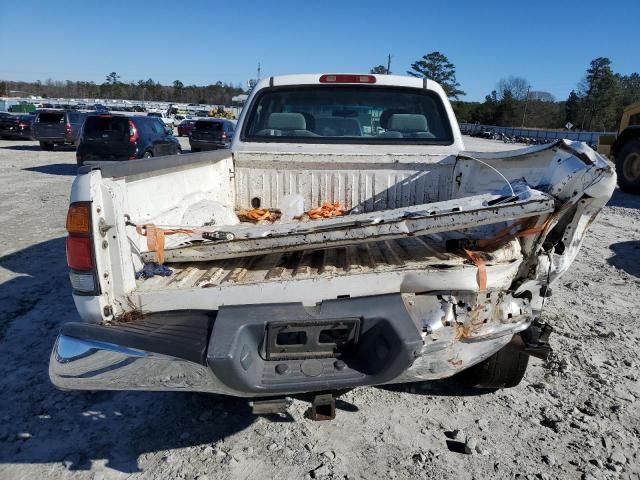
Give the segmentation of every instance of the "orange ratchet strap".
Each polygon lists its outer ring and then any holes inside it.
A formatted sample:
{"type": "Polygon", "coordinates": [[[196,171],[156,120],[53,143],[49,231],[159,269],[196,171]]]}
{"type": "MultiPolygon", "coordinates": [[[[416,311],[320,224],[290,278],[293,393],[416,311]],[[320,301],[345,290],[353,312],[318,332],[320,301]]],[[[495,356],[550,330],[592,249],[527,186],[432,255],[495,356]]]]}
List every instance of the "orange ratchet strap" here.
{"type": "Polygon", "coordinates": [[[487,289],[487,277],[486,264],[484,259],[481,253],[472,251],[471,250],[463,249],[465,253],[469,259],[477,268],[477,273],[476,277],[479,288],[481,291],[487,289]]]}
{"type": "Polygon", "coordinates": [[[182,234],[192,234],[194,231],[187,229],[166,229],[158,227],[153,224],[145,224],[143,225],[136,225],[136,232],[141,235],[147,237],[147,247],[149,251],[154,251],[156,255],[156,262],[160,264],[164,264],[164,259],[165,235],[182,234]]]}
{"type": "MultiPolygon", "coordinates": [[[[511,233],[513,229],[523,224],[527,219],[519,220],[508,226],[489,239],[480,239],[475,242],[478,248],[485,249],[495,247],[499,242],[505,238],[521,238],[541,233],[546,230],[556,216],[551,214],[541,225],[511,233]]],[[[487,278],[486,263],[482,253],[462,248],[468,258],[477,268],[477,282],[480,290],[486,289],[487,285],[487,278]]]]}

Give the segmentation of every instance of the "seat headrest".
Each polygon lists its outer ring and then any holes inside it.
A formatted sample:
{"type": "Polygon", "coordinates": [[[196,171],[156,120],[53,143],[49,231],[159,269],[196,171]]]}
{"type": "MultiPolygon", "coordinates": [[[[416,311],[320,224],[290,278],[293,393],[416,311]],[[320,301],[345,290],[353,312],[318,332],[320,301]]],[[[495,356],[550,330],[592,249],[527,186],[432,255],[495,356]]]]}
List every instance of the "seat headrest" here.
{"type": "Polygon", "coordinates": [[[407,113],[407,111],[402,109],[388,109],[383,111],[380,117],[380,126],[386,130],[390,129],[389,128],[389,121],[390,117],[394,114],[398,114],[407,113]]]}
{"type": "Polygon", "coordinates": [[[392,114],[389,120],[389,125],[388,130],[404,132],[423,132],[428,131],[428,125],[426,117],[424,115],[416,114],[392,114]]]}
{"type": "Polygon", "coordinates": [[[300,113],[272,113],[269,115],[267,128],[269,129],[290,131],[288,130],[306,130],[306,122],[304,116],[300,113]]]}

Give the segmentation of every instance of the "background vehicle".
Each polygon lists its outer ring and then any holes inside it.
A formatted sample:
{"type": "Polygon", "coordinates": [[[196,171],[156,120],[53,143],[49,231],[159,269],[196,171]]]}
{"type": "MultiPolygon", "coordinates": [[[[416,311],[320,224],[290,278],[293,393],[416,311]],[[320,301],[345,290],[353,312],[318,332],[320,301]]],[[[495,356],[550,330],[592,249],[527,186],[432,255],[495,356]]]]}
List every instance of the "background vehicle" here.
{"type": "Polygon", "coordinates": [[[197,152],[203,150],[214,150],[222,148],[229,148],[233,138],[235,126],[233,122],[223,119],[198,119],[193,125],[189,139],[190,146],[192,151],[197,152]]]}
{"type": "Polygon", "coordinates": [[[0,112],[0,137],[8,139],[23,139],[32,140],[32,123],[35,117],[34,115],[18,115],[0,112]]]}
{"type": "Polygon", "coordinates": [[[159,118],[164,124],[173,128],[174,124],[174,119],[163,112],[149,112],[146,116],[152,117],[159,118]]]}
{"type": "Polygon", "coordinates": [[[36,110],[36,108],[35,104],[31,103],[18,103],[20,104],[10,106],[9,110],[11,113],[24,114],[34,114],[36,110]]]}
{"type": "Polygon", "coordinates": [[[193,127],[195,123],[195,120],[191,119],[184,119],[177,125],[178,136],[188,136],[191,134],[193,127]]]}
{"type": "Polygon", "coordinates": [[[103,104],[96,103],[98,104],[94,104],[93,109],[98,113],[104,114],[109,112],[108,108],[103,104]]]}
{"type": "Polygon", "coordinates": [[[618,184],[622,190],[629,193],[640,194],[640,101],[630,105],[624,109],[620,123],[617,136],[599,136],[598,151],[603,154],[608,155],[615,161],[618,178],[618,184]]]}
{"type": "Polygon", "coordinates": [[[108,115],[94,115],[87,118],[76,152],[77,165],[81,166],[87,161],[110,161],[129,160],[181,153],[180,144],[159,118],[140,116],[108,115]]]}
{"type": "Polygon", "coordinates": [[[55,145],[75,144],[79,137],[82,126],[88,114],[82,112],[66,110],[42,110],[37,113],[33,123],[33,136],[35,140],[39,141],[42,149],[50,151],[53,150],[55,145]]]}
{"type": "Polygon", "coordinates": [[[50,376],[55,386],[70,389],[194,390],[248,397],[281,396],[312,391],[314,412],[336,410],[332,393],[361,386],[447,378],[474,367],[471,383],[489,389],[517,385],[526,370],[528,354],[548,355],[550,349],[539,316],[550,286],[568,269],[594,216],[607,203],[615,187],[615,173],[607,161],[582,143],[561,140],[549,146],[487,154],[467,152],[445,91],[431,80],[389,75],[324,74],[275,77],[259,81],[243,109],[231,150],[150,161],[111,163],[82,168],[72,187],[68,221],[67,256],[74,299],[83,322],[64,325],[51,355],[50,376]],[[146,279],[144,272],[165,261],[171,274],[146,279]]]}

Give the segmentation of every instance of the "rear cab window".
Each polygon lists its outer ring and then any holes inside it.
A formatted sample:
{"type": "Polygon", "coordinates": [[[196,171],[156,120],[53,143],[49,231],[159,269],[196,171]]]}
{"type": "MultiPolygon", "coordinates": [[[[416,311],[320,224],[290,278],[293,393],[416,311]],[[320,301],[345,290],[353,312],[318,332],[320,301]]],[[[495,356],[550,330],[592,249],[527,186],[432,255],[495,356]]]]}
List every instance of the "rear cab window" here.
{"type": "Polygon", "coordinates": [[[442,101],[434,91],[403,87],[338,85],[306,85],[270,88],[259,93],[252,103],[248,119],[242,133],[242,141],[255,142],[353,143],[374,144],[424,144],[449,145],[453,143],[452,129],[442,101]]]}

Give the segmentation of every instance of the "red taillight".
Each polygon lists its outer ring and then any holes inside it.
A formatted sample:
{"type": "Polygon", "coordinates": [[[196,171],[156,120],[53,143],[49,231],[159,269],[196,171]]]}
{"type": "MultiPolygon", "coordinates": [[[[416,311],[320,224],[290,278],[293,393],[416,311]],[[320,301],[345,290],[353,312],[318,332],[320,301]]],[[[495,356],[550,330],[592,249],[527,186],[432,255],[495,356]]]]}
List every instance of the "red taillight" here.
{"type": "Polygon", "coordinates": [[[66,240],[66,252],[68,265],[72,270],[83,271],[88,271],[94,268],[92,255],[91,228],[91,222],[90,203],[86,202],[78,202],[72,204],[69,208],[67,215],[66,228],[69,234],[66,240]]]}
{"type": "Polygon", "coordinates": [[[27,124],[25,123],[19,123],[18,125],[20,129],[24,129],[27,128],[27,124]]]}
{"type": "Polygon", "coordinates": [[[222,134],[222,140],[226,140],[227,139],[227,135],[224,131],[222,134]]]}
{"type": "Polygon", "coordinates": [[[342,74],[324,74],[319,79],[320,83],[357,83],[372,84],[376,83],[376,77],[372,75],[364,75],[342,74]]]}
{"type": "Polygon", "coordinates": [[[129,130],[129,140],[131,143],[135,143],[138,139],[139,138],[137,129],[135,125],[132,120],[128,120],[129,130]]]}
{"type": "Polygon", "coordinates": [[[67,123],[65,126],[65,132],[67,135],[71,134],[71,130],[72,128],[70,123],[67,123]]]}
{"type": "Polygon", "coordinates": [[[72,270],[81,271],[89,271],[93,269],[93,262],[91,248],[91,239],[88,237],[68,236],[66,240],[66,248],[67,264],[72,270]]]}

